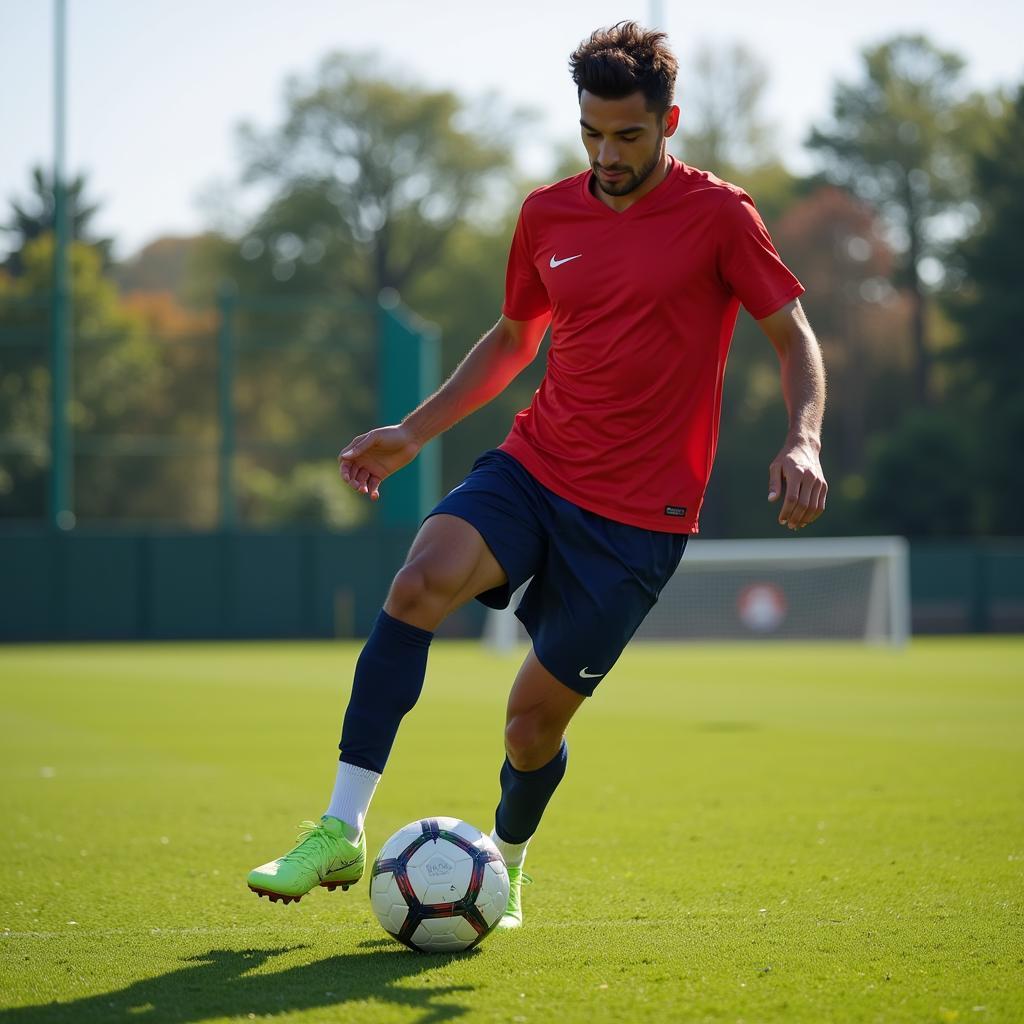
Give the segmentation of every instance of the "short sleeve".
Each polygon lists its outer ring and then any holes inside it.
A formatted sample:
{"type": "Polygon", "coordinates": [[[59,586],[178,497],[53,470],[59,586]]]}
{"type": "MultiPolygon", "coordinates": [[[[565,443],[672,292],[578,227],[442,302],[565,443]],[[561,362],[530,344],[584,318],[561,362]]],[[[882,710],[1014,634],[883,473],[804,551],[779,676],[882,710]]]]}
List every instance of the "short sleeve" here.
{"type": "Polygon", "coordinates": [[[550,311],[551,305],[546,289],[535,265],[526,218],[526,204],[521,210],[512,241],[506,271],[505,297],[502,312],[509,319],[522,321],[534,319],[550,311]]]}
{"type": "Polygon", "coordinates": [[[719,273],[726,285],[755,320],[759,320],[776,312],[804,292],[804,287],[786,266],[774,247],[765,225],[749,197],[742,194],[731,194],[724,202],[719,218],[719,273]]]}

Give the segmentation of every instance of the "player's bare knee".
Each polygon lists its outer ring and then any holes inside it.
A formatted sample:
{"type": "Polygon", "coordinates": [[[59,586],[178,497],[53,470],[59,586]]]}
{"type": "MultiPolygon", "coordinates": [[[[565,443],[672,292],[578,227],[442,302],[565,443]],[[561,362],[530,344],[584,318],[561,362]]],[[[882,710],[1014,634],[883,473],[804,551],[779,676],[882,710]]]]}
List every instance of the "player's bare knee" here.
{"type": "Polygon", "coordinates": [[[551,728],[542,718],[528,713],[513,716],[507,723],[505,730],[505,746],[509,760],[514,768],[521,771],[531,771],[545,766],[558,751],[562,738],[562,730],[551,728]]]}
{"type": "Polygon", "coordinates": [[[398,572],[393,581],[384,607],[388,615],[432,631],[444,618],[453,598],[449,588],[430,571],[429,567],[418,561],[405,564],[398,572]]]}

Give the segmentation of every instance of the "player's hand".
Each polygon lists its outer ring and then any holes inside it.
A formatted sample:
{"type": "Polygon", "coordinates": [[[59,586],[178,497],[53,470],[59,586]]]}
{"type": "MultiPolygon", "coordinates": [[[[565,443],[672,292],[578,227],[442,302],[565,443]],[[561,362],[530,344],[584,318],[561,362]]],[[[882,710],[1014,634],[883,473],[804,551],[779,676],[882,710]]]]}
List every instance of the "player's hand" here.
{"type": "Polygon", "coordinates": [[[400,424],[378,428],[356,437],[338,455],[339,472],[342,479],[357,492],[368,495],[373,500],[379,500],[379,488],[383,479],[405,466],[415,458],[422,445],[406,427],[400,424]]]}
{"type": "Polygon", "coordinates": [[[817,519],[824,511],[828,487],[821,466],[817,446],[809,442],[786,443],[770,465],[768,501],[773,502],[782,497],[784,484],[785,496],[777,521],[792,530],[799,530],[817,519]]]}

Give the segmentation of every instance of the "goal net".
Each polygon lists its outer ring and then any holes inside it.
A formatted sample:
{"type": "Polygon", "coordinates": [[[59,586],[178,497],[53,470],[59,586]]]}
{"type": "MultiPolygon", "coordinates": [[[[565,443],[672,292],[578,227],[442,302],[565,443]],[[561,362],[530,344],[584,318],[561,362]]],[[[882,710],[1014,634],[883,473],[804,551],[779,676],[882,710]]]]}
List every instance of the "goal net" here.
{"type": "MultiPolygon", "coordinates": [[[[721,541],[690,539],[679,569],[663,590],[660,599],[635,635],[637,640],[841,640],[900,645],[908,641],[910,630],[908,542],[898,537],[864,537],[721,541]]],[[[529,638],[513,612],[521,596],[521,589],[505,611],[489,611],[483,638],[492,648],[507,649],[529,638]]]]}

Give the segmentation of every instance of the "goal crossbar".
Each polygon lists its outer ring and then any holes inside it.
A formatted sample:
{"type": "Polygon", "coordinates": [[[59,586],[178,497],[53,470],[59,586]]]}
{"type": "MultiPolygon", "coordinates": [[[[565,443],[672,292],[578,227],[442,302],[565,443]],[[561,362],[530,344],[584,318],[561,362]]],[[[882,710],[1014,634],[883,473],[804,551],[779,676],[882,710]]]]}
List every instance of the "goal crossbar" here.
{"type": "MultiPolygon", "coordinates": [[[[842,639],[902,646],[910,637],[909,547],[903,537],[871,537],[722,540],[691,539],[677,573],[667,584],[659,602],[637,634],[637,639],[804,639],[819,640],[842,639]]],[[[489,612],[483,641],[492,648],[507,649],[528,638],[513,612],[523,591],[521,587],[507,610],[489,612]]]]}

